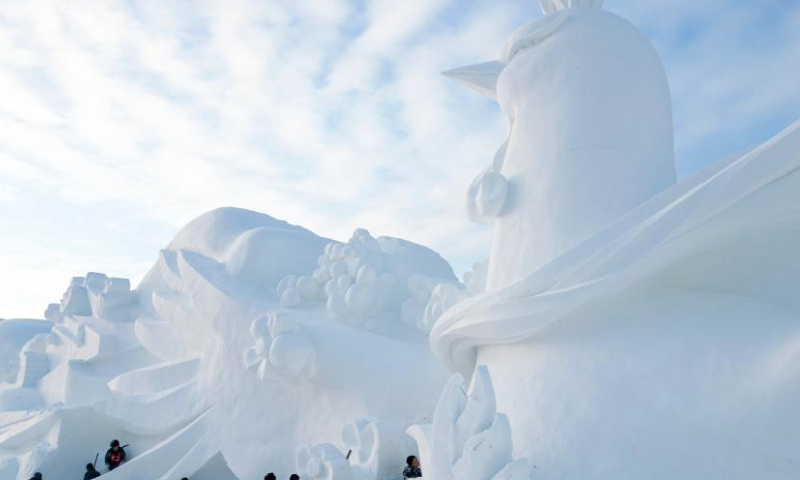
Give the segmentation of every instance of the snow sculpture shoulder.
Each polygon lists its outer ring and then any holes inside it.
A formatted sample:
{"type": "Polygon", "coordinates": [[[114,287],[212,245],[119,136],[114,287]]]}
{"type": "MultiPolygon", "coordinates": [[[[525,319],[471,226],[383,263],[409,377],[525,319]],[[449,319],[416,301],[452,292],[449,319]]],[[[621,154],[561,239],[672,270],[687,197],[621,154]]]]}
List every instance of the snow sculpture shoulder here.
{"type": "Polygon", "coordinates": [[[473,219],[494,221],[494,236],[488,278],[488,288],[505,286],[525,276],[601,229],[675,182],[670,95],[662,63],[648,40],[628,22],[598,8],[600,2],[555,0],[542,3],[546,15],[519,28],[508,40],[498,60],[444,72],[498,102],[510,121],[510,135],[487,170],[470,186],[468,211],[473,219]]]}

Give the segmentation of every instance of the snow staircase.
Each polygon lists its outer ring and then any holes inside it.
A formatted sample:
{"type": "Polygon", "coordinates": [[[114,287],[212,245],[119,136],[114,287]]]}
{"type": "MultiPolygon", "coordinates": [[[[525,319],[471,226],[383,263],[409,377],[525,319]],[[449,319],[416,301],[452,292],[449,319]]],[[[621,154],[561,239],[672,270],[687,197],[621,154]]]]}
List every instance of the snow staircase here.
{"type": "Polygon", "coordinates": [[[18,383],[18,386],[24,388],[35,388],[38,384],[39,380],[47,374],[50,370],[49,360],[45,353],[31,352],[27,352],[23,354],[18,383]]]}

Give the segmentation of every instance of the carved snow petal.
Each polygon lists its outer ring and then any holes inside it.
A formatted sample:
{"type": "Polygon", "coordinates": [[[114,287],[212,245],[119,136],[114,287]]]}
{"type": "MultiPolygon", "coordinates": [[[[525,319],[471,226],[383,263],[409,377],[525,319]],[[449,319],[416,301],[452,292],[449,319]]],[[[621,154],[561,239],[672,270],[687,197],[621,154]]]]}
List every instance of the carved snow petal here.
{"type": "Polygon", "coordinates": [[[456,442],[456,449],[460,452],[465,448],[465,444],[474,436],[481,432],[490,428],[495,417],[496,405],[493,386],[487,367],[482,365],[476,368],[469,392],[467,404],[455,424],[454,431],[456,442]]]}
{"type": "Polygon", "coordinates": [[[452,376],[443,389],[439,402],[435,411],[433,428],[431,449],[437,458],[434,462],[432,477],[438,480],[454,480],[450,467],[462,452],[456,449],[454,431],[457,419],[466,406],[467,400],[464,390],[464,380],[460,373],[452,376]]]}
{"type": "Polygon", "coordinates": [[[511,453],[512,447],[510,427],[506,416],[498,413],[489,428],[471,437],[464,446],[461,458],[454,464],[452,470],[453,478],[464,480],[485,480],[491,478],[513,460],[511,453]]]}

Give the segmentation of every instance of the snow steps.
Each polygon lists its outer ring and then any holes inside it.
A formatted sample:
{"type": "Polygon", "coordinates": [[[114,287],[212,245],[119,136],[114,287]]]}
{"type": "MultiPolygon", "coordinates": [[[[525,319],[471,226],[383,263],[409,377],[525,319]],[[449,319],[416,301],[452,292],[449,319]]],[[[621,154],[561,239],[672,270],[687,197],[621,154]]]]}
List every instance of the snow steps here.
{"type": "Polygon", "coordinates": [[[35,352],[28,352],[23,354],[22,363],[20,369],[20,374],[18,386],[25,388],[35,388],[38,384],[39,380],[47,374],[50,370],[49,360],[46,354],[35,352]]]}

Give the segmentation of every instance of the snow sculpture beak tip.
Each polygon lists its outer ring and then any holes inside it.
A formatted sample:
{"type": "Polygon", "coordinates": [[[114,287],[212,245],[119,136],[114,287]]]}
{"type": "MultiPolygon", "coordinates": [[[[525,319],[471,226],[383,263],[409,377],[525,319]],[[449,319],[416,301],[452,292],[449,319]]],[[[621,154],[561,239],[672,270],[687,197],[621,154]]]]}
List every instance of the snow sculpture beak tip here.
{"type": "Polygon", "coordinates": [[[458,68],[442,72],[443,75],[452,78],[477,91],[492,100],[497,101],[497,82],[499,77],[505,66],[502,62],[495,60],[493,61],[476,64],[458,68]]]}

